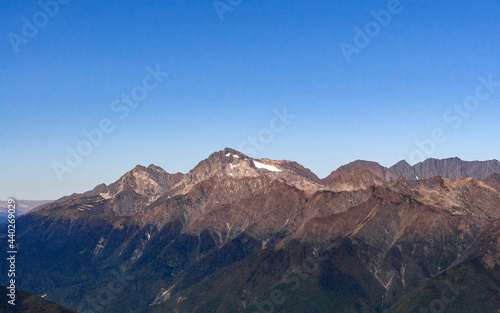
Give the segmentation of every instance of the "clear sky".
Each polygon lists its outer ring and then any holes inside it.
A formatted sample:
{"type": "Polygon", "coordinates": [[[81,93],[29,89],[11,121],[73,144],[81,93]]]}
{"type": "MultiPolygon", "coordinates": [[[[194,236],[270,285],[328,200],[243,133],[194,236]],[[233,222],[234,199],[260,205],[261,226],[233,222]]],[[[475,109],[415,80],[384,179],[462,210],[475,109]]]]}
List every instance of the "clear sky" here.
{"type": "Polygon", "coordinates": [[[225,147],[238,148],[259,158],[295,160],[323,177],[339,166],[357,159],[374,160],[388,167],[403,158],[414,164],[424,156],[439,158],[456,156],[469,161],[499,158],[500,74],[500,3],[496,1],[409,0],[405,1],[315,1],[252,1],[248,0],[194,1],[82,1],[52,0],[32,1],[4,0],[0,6],[0,199],[53,199],[75,192],[83,192],[100,183],[111,183],[137,164],[155,164],[170,172],[187,172],[208,155],[225,147]],[[93,134],[92,143],[85,138],[85,131],[93,134]]]}

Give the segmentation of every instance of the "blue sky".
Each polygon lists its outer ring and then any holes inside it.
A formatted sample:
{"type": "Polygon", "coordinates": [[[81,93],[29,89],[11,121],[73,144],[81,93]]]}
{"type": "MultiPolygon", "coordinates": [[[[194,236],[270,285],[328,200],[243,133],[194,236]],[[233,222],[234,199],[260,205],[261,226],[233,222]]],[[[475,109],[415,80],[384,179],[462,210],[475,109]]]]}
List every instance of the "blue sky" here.
{"type": "Polygon", "coordinates": [[[439,158],[455,156],[467,160],[500,158],[499,141],[500,88],[495,82],[500,81],[500,41],[498,15],[500,3],[493,1],[395,1],[220,1],[222,21],[212,1],[70,1],[55,8],[51,0],[41,0],[52,14],[43,13],[43,5],[35,1],[4,0],[0,6],[0,109],[2,122],[0,148],[0,198],[53,199],[75,192],[83,192],[102,182],[110,184],[137,164],[155,164],[170,172],[186,172],[211,153],[227,147],[245,147],[249,136],[259,137],[255,157],[296,160],[323,178],[339,166],[357,159],[374,160],[387,167],[404,158],[413,163],[423,156],[439,158]],[[85,131],[96,129],[104,119],[113,130],[100,136],[76,165],[67,163],[67,149],[85,148],[85,131]],[[127,117],[121,120],[122,96],[141,91],[144,78],[155,87],[138,96],[127,117]],[[388,9],[397,5],[385,27],[370,13],[388,9]],[[367,46],[355,45],[356,29],[360,29],[369,40],[367,46]],[[275,116],[286,108],[287,113],[296,116],[285,124],[275,116]],[[156,69],[169,75],[156,81],[147,76],[156,69]],[[356,48],[348,61],[341,48],[342,44],[356,48]],[[31,35],[24,21],[34,25],[38,33],[31,35]],[[279,126],[269,132],[271,123],[277,119],[279,126]],[[436,128],[441,130],[438,137],[431,137],[436,128]],[[461,107],[465,100],[471,110],[461,107]],[[476,94],[478,87],[482,98],[478,100],[476,94]],[[494,82],[484,87],[484,80],[494,82]]]}

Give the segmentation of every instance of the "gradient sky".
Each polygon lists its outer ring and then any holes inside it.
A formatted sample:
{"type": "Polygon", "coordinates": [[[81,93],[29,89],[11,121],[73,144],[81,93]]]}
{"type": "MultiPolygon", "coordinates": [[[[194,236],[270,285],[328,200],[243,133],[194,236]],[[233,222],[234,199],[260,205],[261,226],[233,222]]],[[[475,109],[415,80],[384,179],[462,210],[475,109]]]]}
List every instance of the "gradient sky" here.
{"type": "Polygon", "coordinates": [[[443,115],[467,99],[473,103],[480,76],[500,82],[500,25],[498,17],[499,1],[400,1],[400,10],[348,63],[341,49],[341,43],[354,45],[355,28],[363,29],[376,19],[370,14],[387,8],[390,1],[257,1],[243,0],[220,18],[212,1],[70,1],[44,22],[39,1],[4,0],[0,6],[0,117],[0,199],[54,199],[70,193],[87,191],[100,183],[111,183],[137,164],[155,164],[170,172],[186,172],[213,152],[228,147],[238,148],[250,136],[265,135],[276,112],[285,108],[296,117],[262,146],[254,157],[295,160],[323,178],[339,166],[357,159],[374,160],[387,167],[402,159],[411,161],[411,154],[420,149],[415,141],[430,140],[434,129],[441,128],[447,138],[425,153],[426,157],[441,158],[455,156],[468,160],[500,158],[499,87],[482,100],[467,118],[451,112],[446,120],[443,115]],[[53,169],[54,161],[64,165],[68,147],[75,149],[85,138],[82,131],[95,129],[103,119],[109,119],[115,128],[69,173],[64,173],[60,182],[53,169]],[[169,73],[125,119],[112,106],[113,101],[142,84],[148,67],[169,73]],[[38,34],[17,45],[18,53],[11,42],[13,34],[22,36],[24,18],[29,21],[38,18],[38,34]]]}

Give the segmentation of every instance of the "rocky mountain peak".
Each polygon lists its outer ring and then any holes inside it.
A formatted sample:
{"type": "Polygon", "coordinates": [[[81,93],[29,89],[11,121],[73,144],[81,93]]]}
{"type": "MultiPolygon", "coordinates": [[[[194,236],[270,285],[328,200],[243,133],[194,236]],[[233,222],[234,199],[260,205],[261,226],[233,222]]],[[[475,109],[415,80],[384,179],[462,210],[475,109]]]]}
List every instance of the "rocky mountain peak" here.
{"type": "Polygon", "coordinates": [[[323,179],[324,184],[328,184],[334,181],[335,177],[344,174],[348,173],[355,169],[361,169],[369,171],[375,175],[386,181],[395,180],[399,177],[396,175],[387,168],[383,166],[376,162],[370,161],[361,160],[357,160],[340,167],[336,170],[331,173],[330,175],[323,179]]]}
{"type": "Polygon", "coordinates": [[[396,175],[396,176],[401,177],[408,179],[416,179],[416,177],[415,172],[412,166],[405,160],[402,160],[390,167],[389,170],[396,175]]]}
{"type": "Polygon", "coordinates": [[[340,174],[334,177],[331,182],[326,185],[326,189],[337,192],[345,191],[366,190],[372,186],[378,186],[384,184],[385,180],[380,177],[369,170],[358,168],[356,168],[348,172],[340,174]]]}
{"type": "Polygon", "coordinates": [[[239,151],[229,148],[213,153],[207,158],[199,163],[190,171],[172,188],[168,191],[166,196],[169,197],[187,192],[191,187],[201,182],[209,179],[217,181],[223,179],[238,179],[256,177],[264,175],[270,178],[280,180],[301,189],[316,189],[321,187],[320,181],[314,173],[295,162],[285,160],[283,161],[278,161],[265,158],[263,159],[255,159],[247,156],[239,151]]]}

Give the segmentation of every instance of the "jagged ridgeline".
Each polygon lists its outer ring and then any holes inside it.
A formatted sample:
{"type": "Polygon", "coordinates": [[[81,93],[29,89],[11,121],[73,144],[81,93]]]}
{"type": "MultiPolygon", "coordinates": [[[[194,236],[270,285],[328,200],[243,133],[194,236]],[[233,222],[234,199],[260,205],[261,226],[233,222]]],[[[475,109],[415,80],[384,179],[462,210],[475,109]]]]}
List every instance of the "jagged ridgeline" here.
{"type": "MultiPolygon", "coordinates": [[[[211,155],[186,174],[169,174],[157,166],[137,166],[110,185],[102,184],[83,194],[74,194],[40,206],[17,219],[17,241],[19,245],[17,287],[79,312],[301,312],[434,312],[498,312],[500,305],[500,221],[500,165],[498,161],[466,162],[456,158],[443,160],[430,159],[412,166],[403,161],[389,168],[367,161],[356,161],[341,167],[322,179],[296,162],[251,158],[235,150],[227,148],[211,155]]],[[[6,269],[6,260],[0,260],[1,266],[6,269]]]]}

